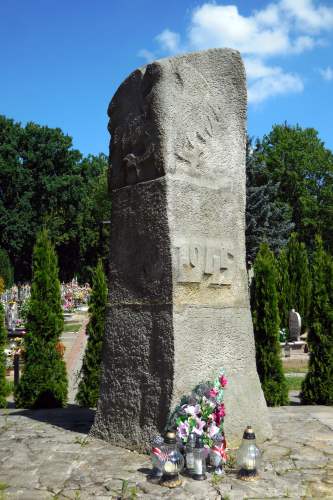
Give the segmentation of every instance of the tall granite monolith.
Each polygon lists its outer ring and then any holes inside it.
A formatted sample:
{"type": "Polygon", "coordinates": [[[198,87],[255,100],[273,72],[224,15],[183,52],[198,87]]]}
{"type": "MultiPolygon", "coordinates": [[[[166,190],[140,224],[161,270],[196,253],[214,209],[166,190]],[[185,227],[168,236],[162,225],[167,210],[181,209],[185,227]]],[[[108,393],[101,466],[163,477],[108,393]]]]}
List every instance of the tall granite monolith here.
{"type": "Polygon", "coordinates": [[[164,429],[170,410],[200,382],[213,379],[223,366],[230,382],[225,397],[227,413],[225,424],[227,439],[236,444],[241,439],[244,426],[251,424],[260,440],[270,437],[271,429],[266,406],[256,369],[254,341],[248,294],[248,284],[245,263],[245,205],[246,83],[243,65],[239,53],[229,49],[215,49],[157,61],[133,72],[119,87],[109,106],[110,156],[110,186],[112,193],[111,241],[109,287],[110,293],[103,356],[101,392],[92,434],[131,449],[146,450],[151,436],[164,429]]]}

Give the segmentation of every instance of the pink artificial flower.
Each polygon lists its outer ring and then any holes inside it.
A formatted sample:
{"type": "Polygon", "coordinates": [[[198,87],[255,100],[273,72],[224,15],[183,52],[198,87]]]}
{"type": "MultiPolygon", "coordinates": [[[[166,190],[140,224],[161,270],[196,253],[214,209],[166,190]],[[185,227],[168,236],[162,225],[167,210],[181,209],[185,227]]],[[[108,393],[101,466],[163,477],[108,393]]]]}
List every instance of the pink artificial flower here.
{"type": "Polygon", "coordinates": [[[214,398],[217,396],[219,391],[217,390],[219,389],[213,388],[211,390],[210,388],[209,394],[208,392],[209,397],[214,398]]]}
{"type": "Polygon", "coordinates": [[[204,426],[205,426],[206,422],[201,420],[200,418],[196,418],[196,426],[197,427],[193,428],[193,432],[200,436],[202,435],[204,426]]]}
{"type": "Polygon", "coordinates": [[[214,421],[210,426],[208,430],[208,434],[210,438],[213,438],[220,430],[218,426],[217,427],[214,421]]]}
{"type": "Polygon", "coordinates": [[[186,414],[193,416],[195,416],[200,412],[200,408],[201,409],[199,404],[195,405],[183,405],[183,407],[182,407],[186,414]]]}
{"type": "Polygon", "coordinates": [[[221,375],[221,377],[219,379],[220,384],[223,388],[224,387],[227,385],[228,381],[226,377],[224,376],[226,375],[221,375]]]}
{"type": "Polygon", "coordinates": [[[184,438],[188,436],[189,432],[189,425],[187,421],[182,423],[178,426],[177,433],[180,438],[184,438]]]}

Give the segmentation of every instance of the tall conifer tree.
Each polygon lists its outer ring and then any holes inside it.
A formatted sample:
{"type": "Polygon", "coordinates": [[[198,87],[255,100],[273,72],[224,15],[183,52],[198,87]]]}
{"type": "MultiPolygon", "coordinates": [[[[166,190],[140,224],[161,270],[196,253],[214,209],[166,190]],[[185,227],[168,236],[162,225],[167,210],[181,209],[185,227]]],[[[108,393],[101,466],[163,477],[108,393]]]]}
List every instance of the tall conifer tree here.
{"type": "Polygon", "coordinates": [[[312,270],[312,280],[313,284],[312,303],[310,318],[310,326],[308,338],[308,343],[310,355],[309,366],[309,370],[302,385],[301,398],[303,404],[314,404],[333,405],[333,310],[331,300],[332,296],[332,292],[328,284],[328,275],[332,273],[331,263],[324,250],[321,238],[317,236],[315,242],[315,250],[313,255],[312,270]]]}
{"type": "Polygon", "coordinates": [[[4,309],[2,304],[0,301],[0,407],[6,407],[7,386],[6,377],[6,359],[4,350],[6,346],[7,334],[5,327],[4,320],[4,309]]]}
{"type": "Polygon", "coordinates": [[[90,317],[87,329],[88,340],[81,371],[81,378],[76,399],[80,406],[96,407],[99,395],[101,371],[102,353],[102,349],[105,327],[105,321],[107,298],[107,285],[102,263],[103,262],[99,261],[94,273],[93,280],[93,286],[89,306],[89,313],[90,317]]]}
{"type": "Polygon", "coordinates": [[[289,312],[289,282],[288,261],[285,249],[282,249],[279,255],[277,262],[277,271],[278,269],[277,283],[278,299],[279,309],[280,323],[282,328],[288,328],[289,312]]]}
{"type": "Polygon", "coordinates": [[[269,406],[274,406],[287,404],[288,400],[288,391],[282,367],[282,363],[280,355],[279,332],[280,321],[278,309],[278,298],[276,286],[277,276],[276,264],[274,256],[265,242],[261,245],[254,264],[254,278],[252,284],[252,310],[256,350],[256,355],[257,369],[266,401],[269,406]]]}
{"type": "Polygon", "coordinates": [[[290,238],[287,245],[288,275],[289,273],[288,302],[289,310],[294,309],[301,315],[303,332],[308,326],[308,321],[310,309],[311,293],[311,276],[306,248],[304,243],[298,241],[298,237],[296,233],[293,233],[290,238]]]}
{"type": "Polygon", "coordinates": [[[33,254],[33,277],[31,289],[31,297],[26,328],[27,332],[25,339],[25,364],[20,382],[15,391],[15,402],[17,407],[35,408],[52,407],[60,407],[66,404],[68,383],[65,364],[61,355],[56,348],[62,332],[64,323],[61,301],[60,283],[58,277],[57,257],[46,230],[42,230],[38,235],[33,254]]]}

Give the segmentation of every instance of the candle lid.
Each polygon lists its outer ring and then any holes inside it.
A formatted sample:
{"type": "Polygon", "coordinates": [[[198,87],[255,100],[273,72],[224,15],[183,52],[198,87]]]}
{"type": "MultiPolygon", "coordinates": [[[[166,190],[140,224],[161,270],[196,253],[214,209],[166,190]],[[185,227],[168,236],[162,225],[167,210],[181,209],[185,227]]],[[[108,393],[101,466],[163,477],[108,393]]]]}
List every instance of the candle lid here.
{"type": "Polygon", "coordinates": [[[243,439],[252,440],[256,439],[255,438],[255,434],[251,426],[247,426],[245,430],[243,435],[243,439]]]}
{"type": "Polygon", "coordinates": [[[166,444],[176,444],[176,433],[173,431],[170,430],[166,432],[164,441],[165,441],[166,444]]]}

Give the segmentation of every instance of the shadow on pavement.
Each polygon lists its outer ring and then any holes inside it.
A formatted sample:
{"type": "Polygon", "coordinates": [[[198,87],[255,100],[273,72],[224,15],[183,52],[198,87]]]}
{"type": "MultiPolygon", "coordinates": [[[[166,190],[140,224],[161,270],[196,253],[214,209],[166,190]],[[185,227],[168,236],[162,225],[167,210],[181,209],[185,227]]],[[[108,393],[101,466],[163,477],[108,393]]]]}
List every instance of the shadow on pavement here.
{"type": "Polygon", "coordinates": [[[13,403],[8,405],[8,418],[15,415],[19,415],[52,425],[63,428],[63,429],[84,434],[88,434],[93,423],[96,410],[88,408],[83,408],[73,404],[71,404],[64,408],[44,409],[33,410],[25,409],[13,409],[14,407],[13,403]]]}

